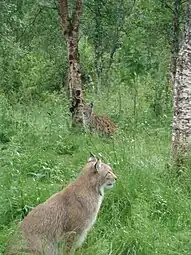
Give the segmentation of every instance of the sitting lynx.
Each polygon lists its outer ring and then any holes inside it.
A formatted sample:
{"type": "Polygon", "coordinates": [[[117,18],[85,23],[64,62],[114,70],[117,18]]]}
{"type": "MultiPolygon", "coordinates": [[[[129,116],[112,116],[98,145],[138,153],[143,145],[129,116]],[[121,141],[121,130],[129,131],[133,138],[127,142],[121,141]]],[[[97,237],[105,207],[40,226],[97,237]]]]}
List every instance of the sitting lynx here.
{"type": "Polygon", "coordinates": [[[109,135],[113,134],[116,130],[117,128],[115,124],[106,116],[100,116],[96,114],[93,110],[93,103],[89,103],[89,104],[84,105],[83,114],[83,123],[85,128],[90,128],[88,129],[93,130],[104,133],[108,135],[109,135]]]}
{"type": "Polygon", "coordinates": [[[21,224],[19,230],[23,239],[25,244],[20,248],[17,242],[17,248],[11,246],[8,254],[21,254],[21,252],[36,254],[54,255],[55,254],[69,254],[82,244],[86,238],[87,232],[91,229],[94,224],[104,196],[104,188],[111,188],[117,179],[110,166],[91,156],[84,167],[81,175],[64,190],[61,191],[52,196],[47,200],[33,209],[24,219],[21,224]],[[64,249],[66,253],[63,253],[64,249]]]}

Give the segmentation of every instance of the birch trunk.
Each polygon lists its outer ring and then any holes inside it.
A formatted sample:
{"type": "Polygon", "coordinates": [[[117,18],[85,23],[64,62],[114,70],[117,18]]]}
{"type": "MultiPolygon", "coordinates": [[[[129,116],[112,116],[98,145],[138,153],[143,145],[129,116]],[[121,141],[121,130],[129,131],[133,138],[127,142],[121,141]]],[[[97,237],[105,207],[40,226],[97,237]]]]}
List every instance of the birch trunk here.
{"type": "Polygon", "coordinates": [[[177,61],[176,72],[174,87],[174,113],[173,120],[172,141],[172,150],[174,159],[176,163],[182,163],[182,158],[188,150],[189,145],[191,137],[191,0],[189,0],[187,9],[186,18],[185,31],[183,43],[180,49],[177,61]]]}
{"type": "Polygon", "coordinates": [[[170,89],[172,89],[175,81],[177,65],[177,61],[179,50],[181,33],[181,29],[180,24],[181,18],[182,0],[174,0],[173,6],[172,8],[166,3],[165,2],[165,7],[169,9],[172,13],[172,32],[171,51],[171,61],[167,69],[167,76],[168,85],[170,85],[170,89]]]}
{"type": "Polygon", "coordinates": [[[83,111],[84,101],[82,88],[82,84],[80,66],[78,47],[79,22],[82,11],[82,0],[75,0],[75,10],[72,15],[72,17],[69,17],[68,4],[68,0],[60,0],[61,21],[64,34],[67,42],[68,62],[69,63],[68,70],[68,85],[70,96],[71,105],[70,110],[72,114],[72,119],[74,124],[83,124],[83,111]]]}

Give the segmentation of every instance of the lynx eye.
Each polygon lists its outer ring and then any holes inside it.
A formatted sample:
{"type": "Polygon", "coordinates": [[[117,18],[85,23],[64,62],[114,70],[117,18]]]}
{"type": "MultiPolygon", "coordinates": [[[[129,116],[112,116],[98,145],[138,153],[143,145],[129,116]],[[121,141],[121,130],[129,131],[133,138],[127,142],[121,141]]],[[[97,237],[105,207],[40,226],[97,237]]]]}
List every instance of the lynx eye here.
{"type": "Polygon", "coordinates": [[[108,179],[112,176],[111,173],[108,173],[106,177],[106,179],[108,179]]]}
{"type": "Polygon", "coordinates": [[[110,172],[107,172],[104,177],[104,178],[108,179],[108,174],[109,176],[110,172]]]}

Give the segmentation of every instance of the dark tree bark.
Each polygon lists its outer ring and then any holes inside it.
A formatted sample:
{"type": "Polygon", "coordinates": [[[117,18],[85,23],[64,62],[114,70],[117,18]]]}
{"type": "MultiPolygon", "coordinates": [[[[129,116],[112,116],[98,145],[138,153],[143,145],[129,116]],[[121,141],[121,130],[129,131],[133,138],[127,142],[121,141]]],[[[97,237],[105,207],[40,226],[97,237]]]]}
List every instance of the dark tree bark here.
{"type": "Polygon", "coordinates": [[[173,87],[175,81],[176,71],[177,60],[180,47],[180,43],[181,33],[180,23],[182,8],[182,0],[174,0],[173,2],[173,6],[171,7],[167,2],[163,0],[162,3],[163,5],[171,11],[172,15],[172,30],[171,49],[171,60],[168,67],[167,74],[167,81],[171,88],[173,87]]]}
{"type": "Polygon", "coordinates": [[[75,0],[75,9],[71,17],[69,16],[68,5],[68,0],[60,0],[60,4],[61,20],[62,28],[67,42],[68,60],[69,65],[68,70],[68,86],[70,95],[71,105],[70,109],[72,114],[72,119],[74,124],[83,124],[83,111],[84,101],[82,88],[82,84],[80,67],[78,47],[79,24],[80,18],[82,11],[82,0],[75,0]]]}
{"type": "Polygon", "coordinates": [[[181,4],[182,0],[175,0],[174,2],[173,19],[173,30],[172,47],[172,55],[171,64],[172,80],[172,84],[174,84],[175,77],[176,75],[176,71],[177,59],[179,51],[180,33],[180,26],[181,8],[181,4]]]}

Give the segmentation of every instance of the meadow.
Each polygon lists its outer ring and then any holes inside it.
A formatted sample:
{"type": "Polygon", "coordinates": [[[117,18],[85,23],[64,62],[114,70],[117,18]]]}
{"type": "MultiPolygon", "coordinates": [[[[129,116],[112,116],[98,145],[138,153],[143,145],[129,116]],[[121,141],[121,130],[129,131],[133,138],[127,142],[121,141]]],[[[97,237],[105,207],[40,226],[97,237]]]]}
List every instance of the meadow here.
{"type": "Polygon", "coordinates": [[[75,254],[80,255],[152,255],[156,254],[163,255],[191,255],[191,187],[191,175],[189,164],[182,167],[181,174],[177,175],[171,164],[171,131],[172,111],[171,102],[157,117],[145,95],[150,87],[143,83],[139,87],[135,102],[131,89],[125,85],[121,85],[120,89],[115,87],[106,90],[100,95],[87,94],[86,98],[95,100],[96,113],[107,114],[118,124],[118,132],[110,138],[94,133],[85,132],[80,129],[71,128],[71,120],[68,110],[68,102],[65,96],[57,93],[46,94],[42,100],[23,102],[15,97],[8,99],[4,94],[0,94],[0,254],[5,254],[6,245],[11,235],[14,231],[18,223],[33,207],[47,199],[51,195],[64,187],[79,174],[80,170],[86,162],[90,152],[100,156],[104,162],[110,163],[118,176],[118,180],[114,188],[105,192],[105,198],[95,226],[90,232],[85,243],[75,254]]]}

